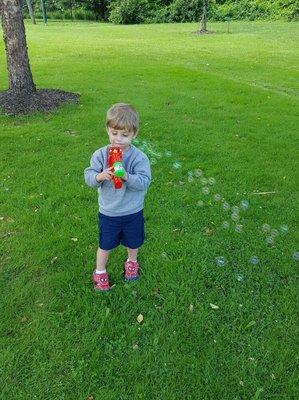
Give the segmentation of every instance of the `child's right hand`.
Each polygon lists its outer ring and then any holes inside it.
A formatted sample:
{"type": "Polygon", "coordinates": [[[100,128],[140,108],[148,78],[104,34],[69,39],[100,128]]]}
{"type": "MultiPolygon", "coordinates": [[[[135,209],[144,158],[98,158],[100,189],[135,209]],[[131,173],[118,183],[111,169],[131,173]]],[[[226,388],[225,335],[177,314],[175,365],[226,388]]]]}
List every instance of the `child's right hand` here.
{"type": "Polygon", "coordinates": [[[112,171],[113,167],[110,167],[104,170],[100,173],[96,175],[96,180],[99,182],[103,182],[101,181],[107,180],[109,181],[113,178],[114,174],[112,171]]]}

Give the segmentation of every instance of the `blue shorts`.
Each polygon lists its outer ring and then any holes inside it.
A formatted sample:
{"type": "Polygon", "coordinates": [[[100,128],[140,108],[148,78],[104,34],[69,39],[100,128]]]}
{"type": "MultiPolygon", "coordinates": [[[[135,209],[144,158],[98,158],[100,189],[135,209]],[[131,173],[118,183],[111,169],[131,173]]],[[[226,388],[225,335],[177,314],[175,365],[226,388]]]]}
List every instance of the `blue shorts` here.
{"type": "Polygon", "coordinates": [[[133,214],[117,217],[113,217],[104,215],[99,212],[98,216],[99,230],[99,247],[104,250],[111,250],[121,244],[132,249],[139,248],[144,242],[145,236],[143,210],[133,214]]]}

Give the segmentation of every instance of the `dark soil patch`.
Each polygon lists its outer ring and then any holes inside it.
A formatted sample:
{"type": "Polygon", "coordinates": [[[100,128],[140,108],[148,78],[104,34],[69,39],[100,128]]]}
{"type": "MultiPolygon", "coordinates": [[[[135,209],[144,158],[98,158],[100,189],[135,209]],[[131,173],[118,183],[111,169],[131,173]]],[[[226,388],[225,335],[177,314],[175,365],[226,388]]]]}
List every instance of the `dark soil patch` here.
{"type": "Polygon", "coordinates": [[[47,113],[53,110],[57,109],[58,106],[64,103],[78,103],[79,97],[80,95],[77,93],[66,92],[61,90],[51,89],[40,89],[35,92],[30,94],[25,93],[19,94],[14,94],[9,91],[0,91],[0,108],[3,113],[11,115],[30,114],[36,112],[42,112],[47,113]]]}
{"type": "Polygon", "coordinates": [[[213,34],[215,33],[214,31],[206,30],[198,30],[194,32],[194,34],[201,35],[209,34],[213,34]]]}

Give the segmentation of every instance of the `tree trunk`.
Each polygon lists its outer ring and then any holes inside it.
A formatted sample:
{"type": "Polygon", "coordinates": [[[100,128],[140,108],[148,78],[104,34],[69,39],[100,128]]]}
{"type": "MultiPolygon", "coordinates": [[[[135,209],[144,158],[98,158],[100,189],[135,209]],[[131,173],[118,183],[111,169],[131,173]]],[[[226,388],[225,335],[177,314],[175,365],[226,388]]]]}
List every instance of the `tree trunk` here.
{"type": "Polygon", "coordinates": [[[201,27],[200,31],[202,32],[206,32],[207,30],[207,5],[205,0],[203,2],[203,10],[202,14],[201,27]]]}
{"type": "Polygon", "coordinates": [[[36,24],[35,18],[32,6],[31,0],[26,0],[29,13],[31,20],[33,24],[36,24]]]}
{"type": "Polygon", "coordinates": [[[2,0],[1,3],[0,12],[2,21],[3,35],[7,59],[7,64],[9,84],[9,91],[15,94],[28,93],[32,93],[36,91],[31,72],[30,67],[26,41],[25,29],[22,15],[21,0],[2,0]]]}
{"type": "Polygon", "coordinates": [[[43,20],[46,25],[47,22],[47,17],[46,10],[45,1],[43,0],[40,1],[41,5],[41,9],[43,17],[43,20]]]}

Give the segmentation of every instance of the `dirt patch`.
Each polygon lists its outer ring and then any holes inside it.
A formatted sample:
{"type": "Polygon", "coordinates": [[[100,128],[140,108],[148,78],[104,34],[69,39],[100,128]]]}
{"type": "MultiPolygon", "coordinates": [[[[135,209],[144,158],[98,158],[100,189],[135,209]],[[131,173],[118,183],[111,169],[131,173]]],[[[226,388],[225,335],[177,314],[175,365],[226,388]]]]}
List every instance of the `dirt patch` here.
{"type": "Polygon", "coordinates": [[[199,35],[210,34],[215,34],[215,33],[214,31],[206,30],[198,30],[192,33],[199,35]]]}
{"type": "Polygon", "coordinates": [[[42,112],[47,113],[58,108],[57,107],[64,103],[73,103],[77,104],[80,96],[78,93],[65,92],[65,91],[53,89],[40,89],[35,92],[30,94],[25,93],[19,94],[15,94],[9,91],[0,91],[0,112],[11,115],[30,114],[36,112],[42,112]]]}

